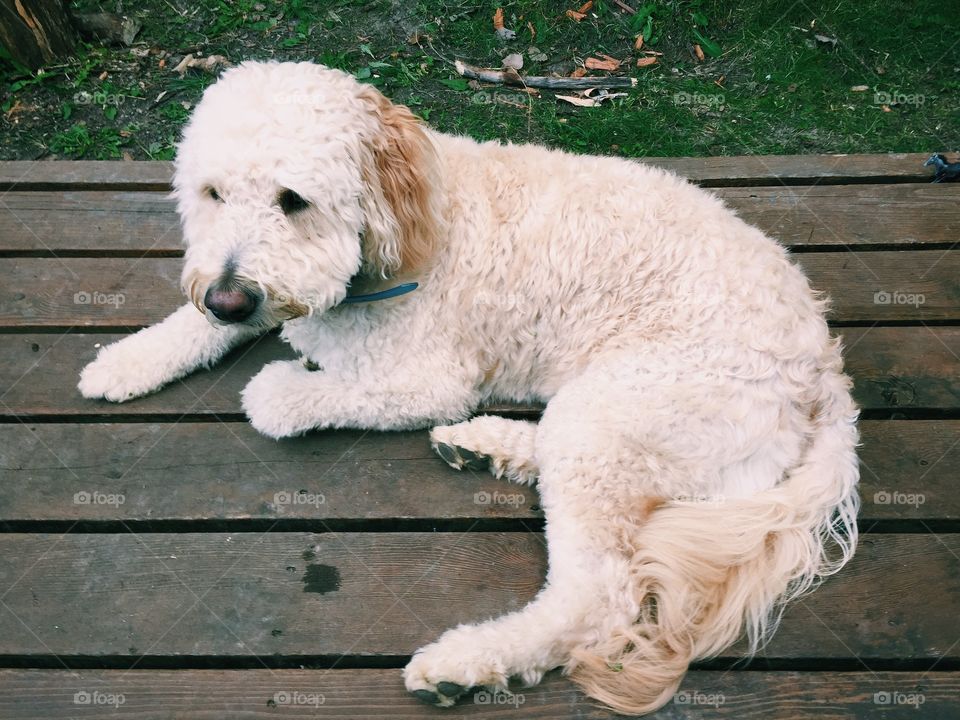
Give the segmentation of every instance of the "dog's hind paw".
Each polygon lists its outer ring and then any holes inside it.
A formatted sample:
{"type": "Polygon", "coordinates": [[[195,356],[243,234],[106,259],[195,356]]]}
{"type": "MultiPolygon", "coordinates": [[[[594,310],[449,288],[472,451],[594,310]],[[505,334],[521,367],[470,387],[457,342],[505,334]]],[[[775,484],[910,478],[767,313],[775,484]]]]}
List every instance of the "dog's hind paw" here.
{"type": "Polygon", "coordinates": [[[490,465],[490,457],[476,453],[460,446],[439,442],[433,444],[433,448],[442,459],[453,468],[459,470],[466,469],[474,471],[478,471],[487,470],[490,465]]]}

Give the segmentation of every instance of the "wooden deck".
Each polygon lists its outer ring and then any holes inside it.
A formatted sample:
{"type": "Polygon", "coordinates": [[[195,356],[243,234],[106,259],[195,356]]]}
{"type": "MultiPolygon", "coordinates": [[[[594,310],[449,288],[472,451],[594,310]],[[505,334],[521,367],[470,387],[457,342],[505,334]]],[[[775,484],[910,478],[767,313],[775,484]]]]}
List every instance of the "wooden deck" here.
{"type": "MultiPolygon", "coordinates": [[[[83,400],[74,388],[79,371],[101,345],[164,317],[179,304],[180,231],[166,190],[171,168],[163,163],[0,163],[0,649],[0,718],[523,718],[609,718],[558,676],[504,704],[481,694],[446,712],[420,705],[403,691],[399,671],[412,651],[450,626],[519,608],[537,592],[546,565],[536,493],[481,475],[455,473],[432,454],[424,433],[324,432],[277,443],[257,436],[244,421],[237,392],[265,361],[290,354],[273,335],[238,350],[220,365],[148,398],[122,405],[83,400]],[[477,504],[475,494],[523,492],[516,504],[477,504]]],[[[847,364],[863,414],[861,547],[846,571],[788,609],[779,632],[763,653],[746,665],[741,644],[688,674],[681,694],[655,718],[960,718],[960,250],[960,185],[931,185],[920,155],[725,158],[653,160],[714,189],[746,218],[790,246],[816,286],[833,296],[832,324],[845,341],[847,364]]],[[[498,411],[535,416],[538,408],[502,408],[498,411]]]]}

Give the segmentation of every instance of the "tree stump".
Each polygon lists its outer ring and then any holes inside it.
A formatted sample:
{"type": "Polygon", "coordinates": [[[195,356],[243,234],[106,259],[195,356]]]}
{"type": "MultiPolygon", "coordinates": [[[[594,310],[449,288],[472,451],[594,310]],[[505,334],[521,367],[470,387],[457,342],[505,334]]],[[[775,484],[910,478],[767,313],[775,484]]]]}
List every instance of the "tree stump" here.
{"type": "Polygon", "coordinates": [[[75,31],[62,0],[0,0],[0,41],[15,60],[33,70],[69,55],[73,52],[75,44],[75,31]]]}

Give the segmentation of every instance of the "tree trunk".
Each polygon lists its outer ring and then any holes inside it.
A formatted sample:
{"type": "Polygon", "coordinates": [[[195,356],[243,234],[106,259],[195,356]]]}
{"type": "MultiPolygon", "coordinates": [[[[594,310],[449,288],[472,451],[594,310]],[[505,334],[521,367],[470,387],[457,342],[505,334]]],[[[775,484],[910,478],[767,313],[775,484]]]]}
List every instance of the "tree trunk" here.
{"type": "Polygon", "coordinates": [[[0,0],[0,41],[14,59],[32,70],[68,56],[74,51],[75,32],[62,0],[0,0]]]}

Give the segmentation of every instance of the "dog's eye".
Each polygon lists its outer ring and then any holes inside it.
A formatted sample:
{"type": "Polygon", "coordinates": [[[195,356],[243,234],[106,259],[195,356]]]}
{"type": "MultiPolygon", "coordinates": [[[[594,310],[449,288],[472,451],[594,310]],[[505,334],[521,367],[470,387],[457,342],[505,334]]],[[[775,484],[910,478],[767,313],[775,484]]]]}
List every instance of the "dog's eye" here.
{"type": "Polygon", "coordinates": [[[215,188],[211,187],[207,187],[204,192],[210,198],[216,202],[223,202],[222,198],[215,188]]]}
{"type": "Polygon", "coordinates": [[[288,189],[284,189],[278,194],[277,202],[284,214],[289,215],[297,213],[307,208],[309,205],[308,201],[292,190],[288,189]]]}

